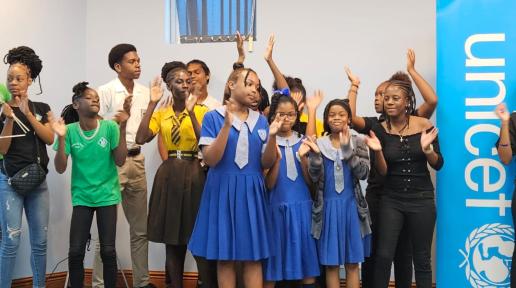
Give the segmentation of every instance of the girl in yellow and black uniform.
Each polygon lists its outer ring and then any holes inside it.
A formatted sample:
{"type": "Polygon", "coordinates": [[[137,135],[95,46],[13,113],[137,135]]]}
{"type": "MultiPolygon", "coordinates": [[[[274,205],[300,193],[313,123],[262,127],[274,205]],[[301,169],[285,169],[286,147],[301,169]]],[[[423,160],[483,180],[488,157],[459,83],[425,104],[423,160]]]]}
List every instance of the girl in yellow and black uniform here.
{"type": "MultiPolygon", "coordinates": [[[[198,141],[201,129],[201,125],[204,115],[208,110],[206,106],[196,105],[196,96],[190,94],[190,77],[184,63],[173,61],[165,64],[162,69],[161,78],[155,79],[152,84],[149,105],[140,125],[136,137],[136,143],[141,144],[151,141],[159,132],[169,153],[168,159],[164,161],[158,169],[154,181],[149,203],[148,228],[148,240],[166,244],[166,265],[172,287],[182,287],[183,267],[188,243],[196,218],[205,179],[205,175],[198,158],[198,141]],[[167,99],[162,107],[155,109],[163,94],[162,81],[166,83],[168,89],[172,94],[172,99],[167,99]]],[[[199,271],[203,270],[201,266],[199,271]]]]}

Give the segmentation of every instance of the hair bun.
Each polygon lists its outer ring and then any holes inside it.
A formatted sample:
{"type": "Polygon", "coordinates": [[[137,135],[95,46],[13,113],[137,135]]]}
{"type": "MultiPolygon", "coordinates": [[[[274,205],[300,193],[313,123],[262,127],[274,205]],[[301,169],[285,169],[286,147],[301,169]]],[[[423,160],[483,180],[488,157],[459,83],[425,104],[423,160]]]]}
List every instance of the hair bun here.
{"type": "Polygon", "coordinates": [[[399,71],[392,75],[388,81],[397,81],[411,83],[411,79],[407,73],[400,71],[399,71]]]}
{"type": "Polygon", "coordinates": [[[166,79],[169,72],[176,69],[183,69],[187,70],[187,69],[186,65],[182,62],[178,61],[173,61],[171,62],[165,63],[161,71],[161,76],[163,81],[166,82],[166,79]]]}
{"type": "Polygon", "coordinates": [[[88,89],[88,82],[82,81],[84,82],[80,82],[75,85],[74,85],[72,90],[74,94],[74,96],[82,95],[83,92],[87,89],[88,89]]]}

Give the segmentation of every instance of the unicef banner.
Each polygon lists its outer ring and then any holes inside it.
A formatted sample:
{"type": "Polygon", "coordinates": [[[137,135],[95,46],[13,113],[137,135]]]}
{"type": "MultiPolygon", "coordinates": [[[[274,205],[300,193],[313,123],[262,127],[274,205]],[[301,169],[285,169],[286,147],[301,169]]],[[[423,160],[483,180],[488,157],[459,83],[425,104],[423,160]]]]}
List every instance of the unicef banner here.
{"type": "Polygon", "coordinates": [[[500,122],[493,112],[497,104],[505,102],[513,112],[516,108],[516,0],[437,0],[437,87],[439,98],[437,118],[441,148],[445,159],[445,165],[437,176],[437,287],[509,287],[514,234],[510,207],[515,175],[515,165],[505,166],[499,161],[494,145],[498,137],[500,122]]]}

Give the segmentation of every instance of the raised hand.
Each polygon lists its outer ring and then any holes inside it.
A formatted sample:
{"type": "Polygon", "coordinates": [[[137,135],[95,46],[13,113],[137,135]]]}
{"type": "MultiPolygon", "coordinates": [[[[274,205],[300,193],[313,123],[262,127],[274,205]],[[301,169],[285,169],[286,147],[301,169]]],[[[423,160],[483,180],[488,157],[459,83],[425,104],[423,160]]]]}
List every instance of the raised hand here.
{"type": "Polygon", "coordinates": [[[343,127],[341,132],[339,134],[340,144],[346,146],[344,145],[348,145],[351,137],[350,128],[349,130],[349,126],[346,122],[343,127]]]}
{"type": "Polygon", "coordinates": [[[280,149],[278,145],[276,145],[277,155],[277,160],[275,160],[279,162],[282,158],[283,157],[280,149]]]}
{"type": "Polygon", "coordinates": [[[434,141],[437,136],[438,132],[438,130],[435,126],[431,131],[427,133],[425,129],[424,131],[423,129],[420,141],[421,142],[421,146],[423,151],[428,150],[428,148],[433,141],[434,141]]]}
{"type": "Polygon", "coordinates": [[[415,70],[415,64],[416,58],[414,50],[410,48],[407,52],[407,71],[410,71],[408,72],[415,70]]]}
{"type": "Polygon", "coordinates": [[[301,92],[292,92],[291,90],[291,97],[296,101],[298,108],[299,111],[303,111],[305,103],[303,101],[303,96],[301,92]]]}
{"type": "MultiPolygon", "coordinates": [[[[310,146],[309,146],[303,142],[300,146],[298,150],[298,154],[300,157],[304,157],[311,149],[310,146]]],[[[303,141],[305,141],[304,139],[303,141]]]]}
{"type": "Polygon", "coordinates": [[[162,79],[158,76],[152,80],[150,87],[150,101],[153,103],[157,103],[162,98],[164,91],[162,85],[162,79]]]}
{"type": "Polygon", "coordinates": [[[347,75],[348,79],[352,84],[357,86],[360,85],[360,80],[357,76],[353,74],[349,67],[346,66],[345,69],[345,71],[347,75]]]}
{"type": "Polygon", "coordinates": [[[134,95],[130,94],[124,99],[123,108],[123,109],[129,116],[131,113],[131,109],[133,96],[134,95]]]}
{"type": "Polygon", "coordinates": [[[309,151],[313,151],[315,153],[320,153],[320,149],[318,147],[316,143],[316,138],[314,134],[313,136],[307,137],[306,138],[302,140],[302,143],[298,151],[300,157],[302,157],[306,155],[309,151]]]}
{"type": "Polygon", "coordinates": [[[381,143],[373,131],[370,131],[370,135],[365,138],[367,146],[372,150],[375,151],[381,151],[382,149],[381,143]]]}
{"type": "Polygon", "coordinates": [[[510,117],[510,113],[508,111],[505,103],[500,103],[496,108],[494,112],[498,117],[501,120],[507,122],[505,121],[509,121],[510,117]]]}
{"type": "Polygon", "coordinates": [[[50,110],[47,114],[49,123],[54,133],[60,137],[64,137],[66,134],[67,129],[66,124],[65,124],[63,119],[61,118],[56,118],[50,110]]]}
{"type": "Polygon", "coordinates": [[[15,101],[17,104],[20,110],[24,115],[28,115],[28,113],[30,113],[29,105],[28,102],[28,98],[26,97],[21,98],[19,97],[15,97],[15,101]]]}
{"type": "Polygon", "coordinates": [[[225,106],[226,106],[224,118],[224,125],[227,127],[231,127],[233,120],[233,113],[235,110],[235,106],[236,104],[232,98],[229,98],[229,99],[225,101],[225,106]]]}
{"type": "Polygon", "coordinates": [[[113,116],[113,120],[117,122],[119,124],[125,123],[129,118],[130,114],[128,113],[124,110],[118,110],[116,114],[113,116]]]}
{"type": "Polygon", "coordinates": [[[192,85],[190,89],[190,94],[199,95],[201,94],[201,86],[197,85],[192,85]]]}
{"type": "Polygon", "coordinates": [[[162,97],[161,101],[160,99],[159,107],[165,107],[172,106],[173,103],[173,99],[172,95],[170,95],[166,97],[162,97]]]}
{"type": "Polygon", "coordinates": [[[270,124],[269,129],[269,135],[271,136],[275,136],[284,122],[285,116],[280,116],[277,114],[274,119],[274,121],[270,124]]]}
{"type": "Polygon", "coordinates": [[[244,40],[239,31],[238,32],[237,30],[235,39],[236,41],[236,45],[239,57],[239,61],[243,62],[244,58],[245,60],[244,40]]]}
{"type": "Polygon", "coordinates": [[[188,98],[186,100],[186,108],[189,113],[193,112],[195,106],[197,102],[198,98],[196,95],[192,94],[190,94],[188,98]]]}
{"type": "Polygon", "coordinates": [[[9,105],[10,104],[5,103],[3,104],[2,105],[2,109],[1,113],[7,117],[8,118],[13,119],[14,115],[14,113],[12,109],[9,105]]]}
{"type": "Polygon", "coordinates": [[[268,45],[265,51],[264,56],[265,60],[267,61],[271,61],[272,59],[272,55],[273,49],[275,42],[275,38],[274,34],[272,34],[269,36],[268,45]]]}
{"type": "Polygon", "coordinates": [[[311,109],[316,110],[322,101],[324,97],[324,93],[320,90],[316,90],[313,96],[307,98],[306,101],[306,105],[309,110],[311,109]]]}

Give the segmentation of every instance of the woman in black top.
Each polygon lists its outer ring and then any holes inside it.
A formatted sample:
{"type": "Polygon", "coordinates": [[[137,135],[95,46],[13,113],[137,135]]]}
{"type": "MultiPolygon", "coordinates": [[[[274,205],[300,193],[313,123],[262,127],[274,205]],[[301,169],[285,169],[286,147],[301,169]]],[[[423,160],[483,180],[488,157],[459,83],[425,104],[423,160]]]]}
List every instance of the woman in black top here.
{"type": "Polygon", "coordinates": [[[47,172],[48,157],[45,145],[51,145],[53,141],[53,133],[48,123],[47,114],[50,110],[47,104],[39,102],[33,102],[29,100],[27,91],[32,82],[39,74],[42,68],[42,62],[30,47],[21,46],[10,50],[4,58],[5,63],[10,64],[7,75],[7,85],[12,97],[11,101],[2,105],[2,114],[0,118],[0,154],[4,154],[4,162],[1,168],[0,179],[0,219],[2,234],[2,238],[0,246],[0,288],[11,287],[12,273],[15,265],[16,255],[20,240],[22,217],[22,213],[24,209],[29,227],[31,248],[31,263],[34,287],[45,287],[47,238],[47,231],[49,212],[49,195],[46,180],[24,196],[15,191],[8,183],[9,178],[16,174],[19,170],[33,163],[37,163],[38,155],[40,166],[47,172]],[[23,125],[28,128],[28,132],[22,129],[23,125]],[[15,118],[19,119],[22,124],[16,121],[15,118]]]}
{"type": "MultiPolygon", "coordinates": [[[[368,288],[372,287],[376,244],[379,240],[377,236],[379,204],[383,188],[384,177],[377,172],[374,166],[374,155],[371,153],[370,157],[371,165],[370,173],[367,181],[366,198],[371,216],[373,233],[372,236],[372,253],[361,266],[362,278],[362,288],[368,288]]],[[[424,101],[421,105],[416,108],[413,114],[420,117],[429,118],[431,117],[437,105],[438,98],[433,88],[417,71],[415,67],[416,57],[415,53],[411,48],[407,52],[407,71],[421,95],[424,101]]],[[[395,288],[408,288],[412,286],[412,252],[410,238],[403,237],[399,239],[394,260],[394,266],[395,288]]],[[[360,84],[359,78],[353,74],[349,68],[346,68],[346,72],[351,85],[348,93],[348,97],[353,116],[352,121],[354,130],[362,134],[369,134],[373,123],[377,123],[383,121],[383,117],[365,117],[357,116],[356,109],[356,104],[358,91],[360,84]]],[[[385,81],[380,84],[375,91],[373,103],[376,113],[381,114],[383,110],[383,93],[390,81],[385,81]]],[[[394,74],[390,80],[396,79],[399,75],[394,74]]],[[[405,230],[401,230],[401,236],[406,235],[405,230]]]]}
{"type": "MultiPolygon", "coordinates": [[[[496,115],[500,118],[501,122],[500,135],[497,145],[498,154],[501,160],[504,164],[509,165],[516,154],[516,111],[510,115],[505,104],[499,104],[495,111],[496,115]]],[[[516,287],[516,249],[515,249],[512,256],[511,273],[511,287],[516,287]]],[[[511,208],[513,223],[516,223],[516,199],[515,197],[516,189],[512,196],[511,208]]]]}
{"type": "Polygon", "coordinates": [[[382,114],[385,121],[373,124],[372,129],[374,131],[368,139],[375,154],[375,165],[380,175],[385,175],[384,192],[380,199],[379,208],[378,239],[375,264],[373,286],[383,288],[388,286],[391,269],[391,264],[395,254],[397,243],[404,224],[412,242],[414,267],[417,287],[432,287],[431,250],[436,215],[434,197],[434,189],[426,163],[437,170],[443,166],[443,159],[439,151],[437,136],[437,131],[427,119],[412,115],[415,108],[415,97],[410,80],[406,74],[399,74],[397,78],[391,80],[387,86],[384,93],[382,114]]]}

